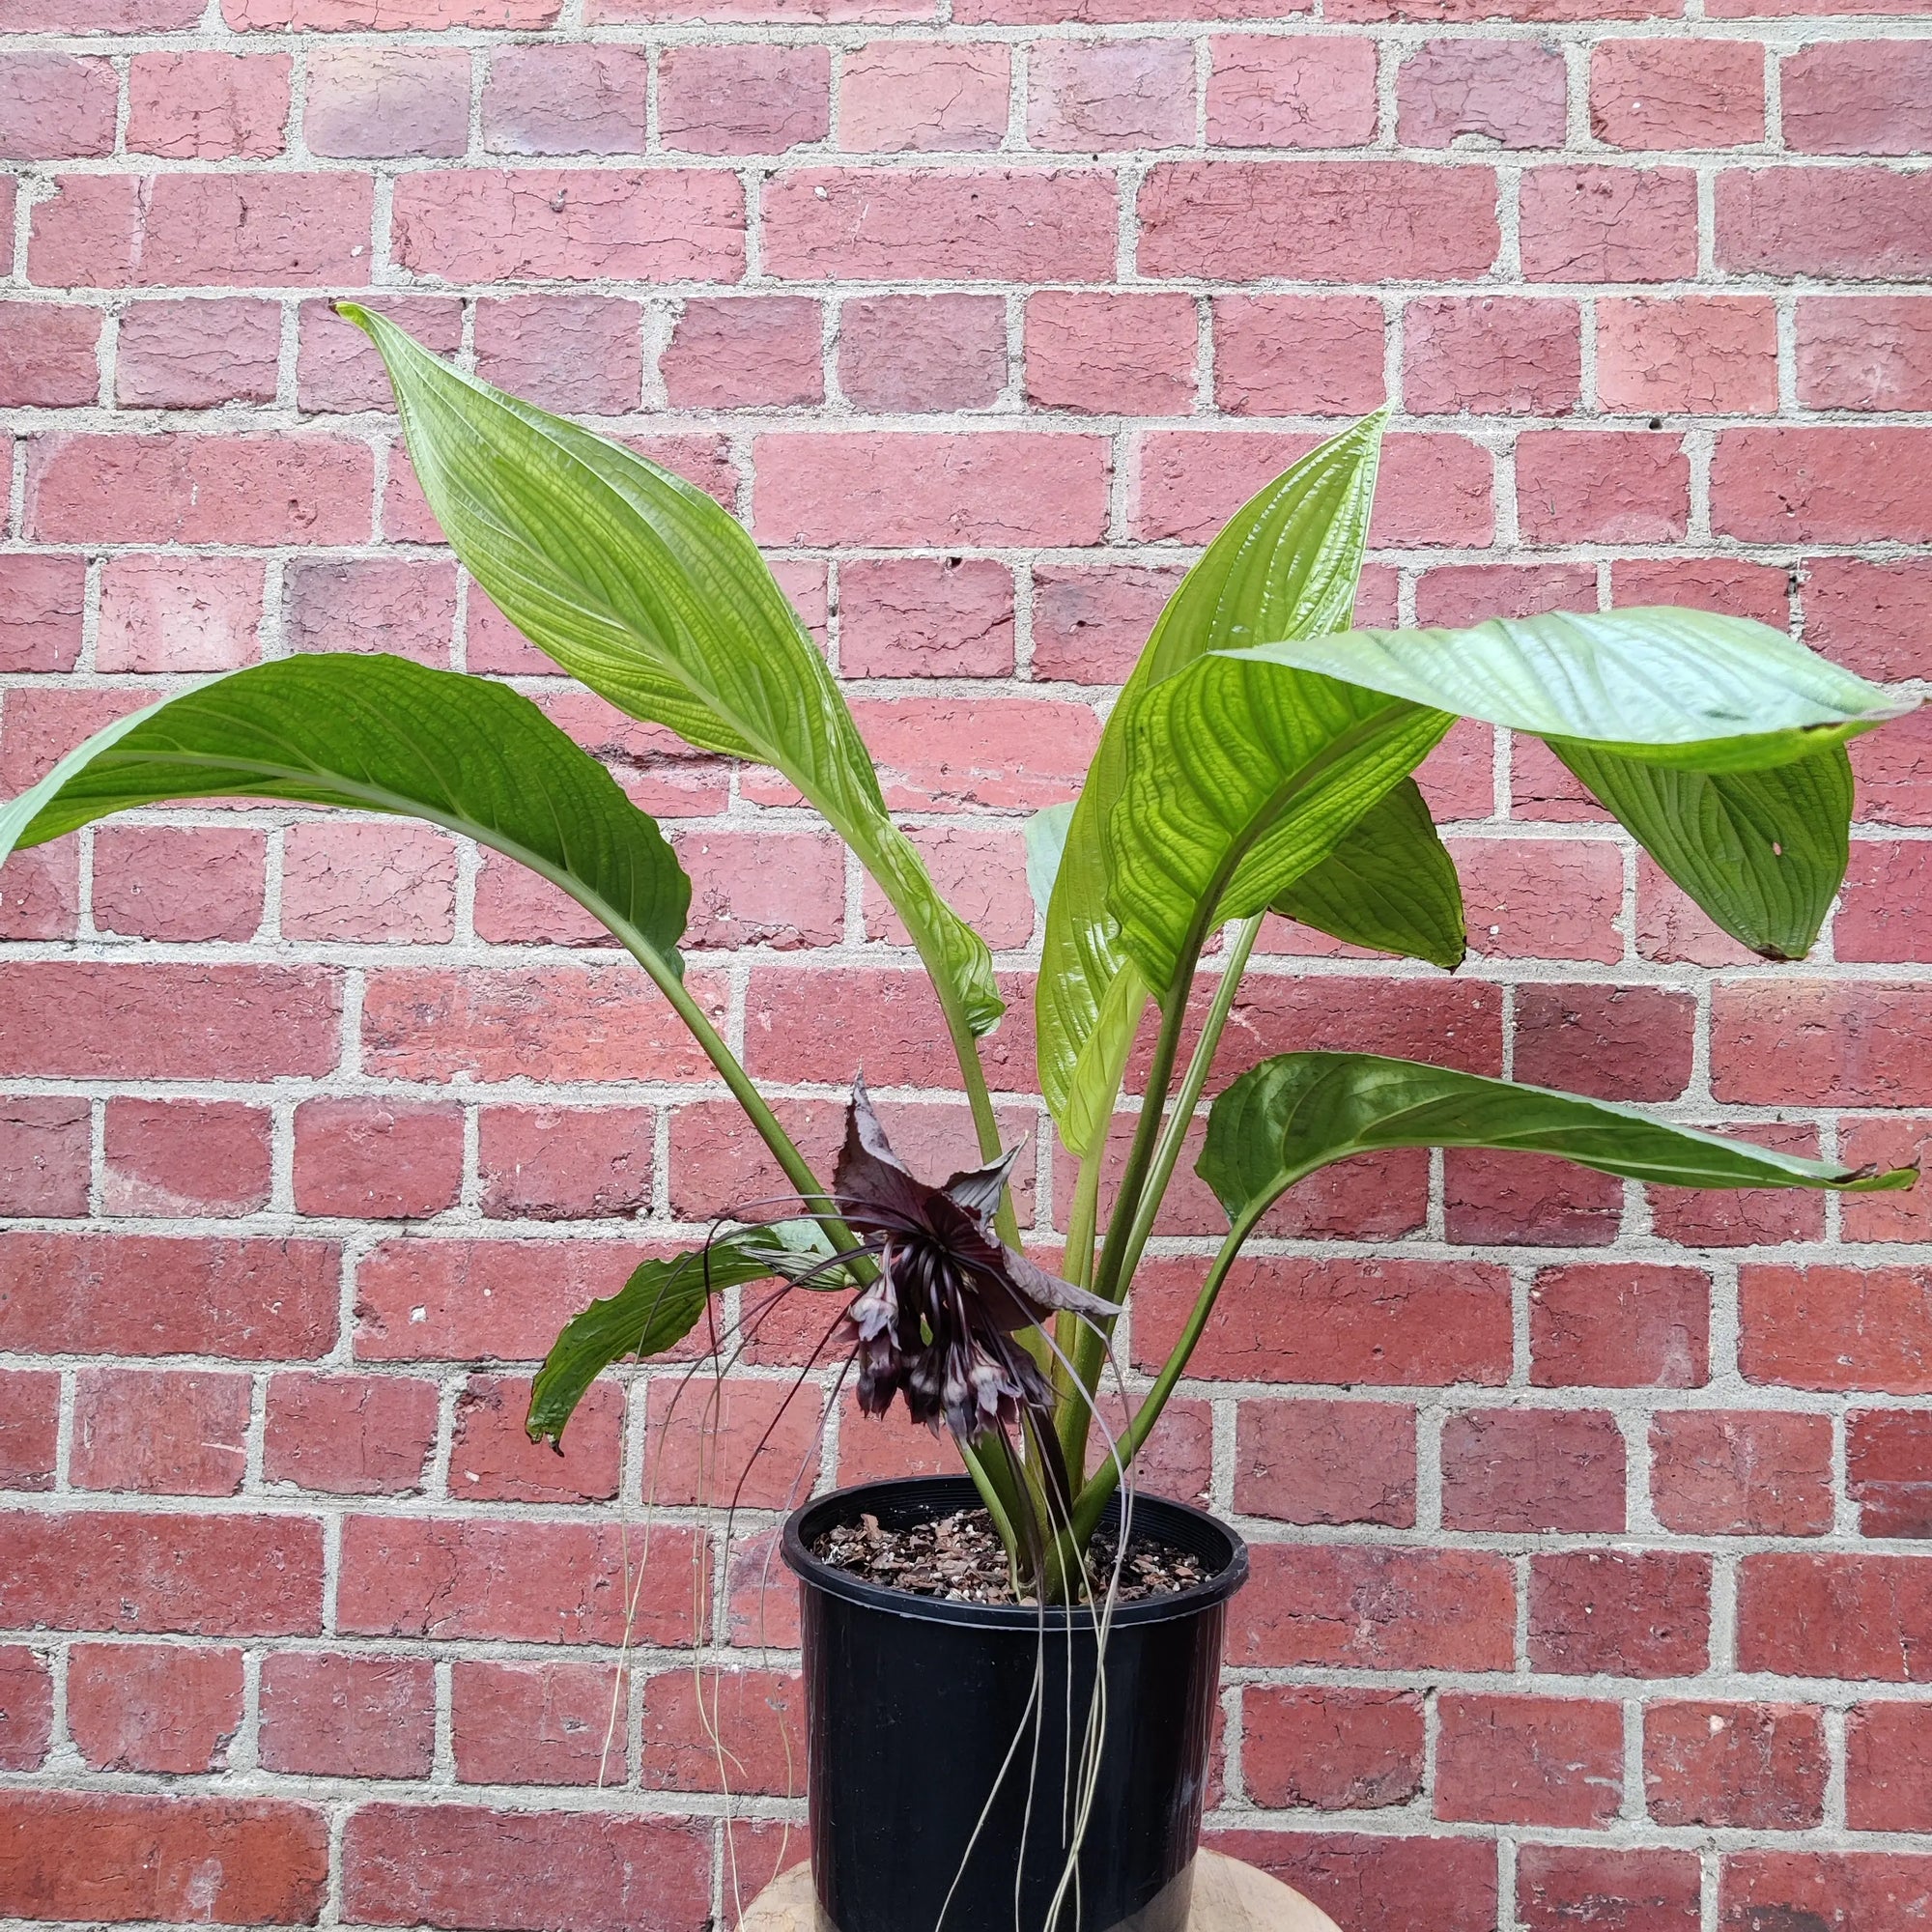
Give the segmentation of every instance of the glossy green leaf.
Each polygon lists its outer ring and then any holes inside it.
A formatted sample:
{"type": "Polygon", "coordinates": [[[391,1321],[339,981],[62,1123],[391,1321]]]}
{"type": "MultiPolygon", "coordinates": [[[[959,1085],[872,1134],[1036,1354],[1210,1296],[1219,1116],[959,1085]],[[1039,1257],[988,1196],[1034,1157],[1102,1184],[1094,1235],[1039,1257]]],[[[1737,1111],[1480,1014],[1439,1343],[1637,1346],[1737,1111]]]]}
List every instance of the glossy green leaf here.
{"type": "Polygon", "coordinates": [[[1271,903],[1274,911],[1333,937],[1378,952],[1424,959],[1453,972],[1463,962],[1466,949],[1463,900],[1456,869],[1414,780],[1404,779],[1355,822],[1329,856],[1290,884],[1271,903]]]}
{"type": "MultiPolygon", "coordinates": [[[[815,1221],[802,1220],[747,1228],[719,1237],[704,1248],[639,1264],[616,1295],[595,1301],[564,1326],[533,1382],[526,1428],[532,1441],[546,1437],[558,1446],[564,1428],[598,1373],[632,1355],[644,1360],[676,1345],[697,1324],[712,1294],[755,1281],[793,1274],[832,1256],[832,1248],[815,1221]]],[[[851,1287],[836,1270],[818,1279],[826,1286],[851,1287]]]]}
{"type": "Polygon", "coordinates": [[[1042,1093],[1069,1149],[1091,1154],[1104,1137],[1133,1037],[1148,996],[1124,951],[1109,902],[1106,826],[1128,778],[1125,718],[1135,697],[1209,652],[1260,639],[1315,636],[1349,622],[1366,541],[1384,418],[1379,412],[1317,448],[1250,500],[1219,533],[1170,598],[1104,731],[1067,830],[1047,917],[1037,1000],[1038,1069],[1042,1093]]]}
{"type": "Polygon", "coordinates": [[[691,885],[652,819],[633,805],[602,766],[522,696],[500,685],[383,655],[315,653],[237,670],[115,723],[72,752],[34,787],[0,810],[0,858],[132,806],[216,796],[274,799],[410,815],[470,837],[547,876],[601,919],[665,983],[675,982],[691,885]]]}
{"type": "Polygon", "coordinates": [[[1149,985],[1164,996],[1213,924],[1260,911],[1334,852],[1357,821],[1419,763],[1454,722],[1447,713],[1386,698],[1363,687],[1217,654],[1137,695],[1127,716],[1128,780],[1108,823],[1109,903],[1119,924],[1121,945],[1149,985]]]}
{"type": "Polygon", "coordinates": [[[1495,619],[1464,630],[1358,631],[1310,639],[1285,638],[1238,654],[1249,659],[1322,673],[1393,696],[1550,739],[1579,739],[1643,761],[1706,771],[1762,769],[1821,751],[1913,708],[1761,623],[1674,608],[1495,619]]]}
{"type": "Polygon", "coordinates": [[[755,760],[780,770],[851,844],[900,916],[929,970],[975,1034],[990,1029],[1002,1010],[986,945],[941,900],[915,849],[887,814],[872,762],[836,682],[747,532],[707,496],[644,458],[449,368],[386,320],[349,302],[340,311],[373,337],[390,372],[413,469],[455,553],[512,622],[561,666],[632,717],[662,723],[699,748],[755,760]]]}
{"type": "Polygon", "coordinates": [[[1033,814],[1026,824],[1024,834],[1027,875],[1030,893],[1037,910],[1043,915],[1047,912],[1064,851],[1068,827],[1075,808],[1071,802],[1047,807],[1033,814]]]}
{"type": "Polygon", "coordinates": [[[1701,1188],[1789,1187],[1852,1191],[1890,1190],[1912,1185],[1918,1171],[1850,1168],[1775,1151],[1662,1122],[1628,1107],[1397,1059],[1337,1053],[1295,1053],[1270,1059],[1245,1073],[1214,1101],[1198,1172],[1217,1195],[1236,1229],[1248,1229],[1290,1185],[1325,1165],[1364,1152],[1409,1147],[1474,1147],[1555,1155],[1599,1171],[1656,1184],[1701,1188]]]}
{"type": "Polygon", "coordinates": [[[1721,928],[1768,959],[1802,959],[1812,946],[1846,870],[1854,786],[1849,757],[1841,745],[1821,754],[1755,771],[1703,773],[1634,760],[1572,740],[1554,747],[1565,763],[1721,928]]]}

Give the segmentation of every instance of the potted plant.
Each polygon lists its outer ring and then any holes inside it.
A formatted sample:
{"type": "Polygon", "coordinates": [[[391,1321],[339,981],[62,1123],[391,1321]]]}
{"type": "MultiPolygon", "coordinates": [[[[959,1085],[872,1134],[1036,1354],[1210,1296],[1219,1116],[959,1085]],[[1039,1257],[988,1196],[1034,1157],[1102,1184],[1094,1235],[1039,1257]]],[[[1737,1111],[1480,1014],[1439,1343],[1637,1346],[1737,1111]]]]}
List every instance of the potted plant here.
{"type": "Polygon", "coordinates": [[[1079,1174],[1056,1268],[1023,1254],[979,1045],[1003,1011],[987,946],[948,907],[884,805],[873,766],[836,682],[744,530],[707,497],[629,451],[452,370],[381,317],[345,303],[388,364],[414,471],[458,557],[525,635],[609,701],[710,752],[775,767],[840,834],[893,904],[930,978],[977,1127],[982,1165],[940,1180],[909,1170],[853,1067],[824,1069],[851,1091],[844,1146],[830,1177],[813,1172],[683,980],[679,951],[691,887],[656,824],[529,700],[497,684],[384,656],[303,655],[220,676],[100,731],[0,813],[0,857],[131,806],[227,794],[411,814],[475,838],[549,878],[601,920],[676,1009],[796,1191],[783,1208],[724,1203],[711,1238],[678,1258],[653,1260],[566,1325],[533,1388],[529,1433],[555,1439],[600,1370],[681,1343],[728,1288],[760,1281],[831,1298],[826,1346],[849,1361],[866,1410],[897,1404],[956,1441],[966,1475],[834,1492],[792,1516],[782,1549],[802,1580],[816,1891],[837,1932],[1069,1926],[1179,1932],[1201,1815],[1225,1603],[1246,1573],[1240,1538],[1201,1511],[1134,1494],[1133,1469],[1248,1237],[1283,1192],[1329,1163],[1379,1149],[1442,1146],[1535,1151],[1639,1180],[1701,1187],[1893,1188],[1912,1180],[1737,1144],[1621,1106],[1372,1054],[1290,1051],[1249,1068],[1213,1097],[1198,1167],[1230,1221],[1179,1341],[1148,1390],[1116,1405],[1108,1342],[1205,1094],[1250,950],[1270,908],[1346,942],[1455,969],[1465,949],[1458,877],[1411,774],[1459,716],[1539,736],[1717,923],[1770,959],[1804,956],[1843,875],[1853,788],[1845,741],[1910,707],[1757,623],[1675,609],[1549,615],[1452,631],[1350,631],[1383,423],[1377,415],[1319,447],[1239,510],[1174,592],[1108,721],[1079,799],[1031,823],[1028,868],[1045,916],[1037,1009],[1038,1085],[1079,1174]],[[1118,1177],[1104,1156],[1139,1040],[1138,1117],[1118,1177]],[[945,1575],[919,1594],[898,1584],[942,1539],[945,1575]]]}

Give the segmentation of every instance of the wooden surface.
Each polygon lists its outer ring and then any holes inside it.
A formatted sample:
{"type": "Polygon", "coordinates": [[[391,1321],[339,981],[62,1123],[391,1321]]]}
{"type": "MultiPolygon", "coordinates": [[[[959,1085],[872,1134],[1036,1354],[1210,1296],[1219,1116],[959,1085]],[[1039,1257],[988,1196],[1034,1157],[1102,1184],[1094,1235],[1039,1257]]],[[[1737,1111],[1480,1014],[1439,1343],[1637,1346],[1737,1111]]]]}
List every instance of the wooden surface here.
{"type": "MultiPolygon", "coordinates": [[[[1197,1857],[1189,1932],[1340,1932],[1332,1920],[1305,1898],[1264,1872],[1205,1849],[1197,1857]]],[[[815,1904],[809,1863],[800,1863],[782,1874],[753,1904],[741,1922],[741,1932],[817,1932],[815,1904]]]]}

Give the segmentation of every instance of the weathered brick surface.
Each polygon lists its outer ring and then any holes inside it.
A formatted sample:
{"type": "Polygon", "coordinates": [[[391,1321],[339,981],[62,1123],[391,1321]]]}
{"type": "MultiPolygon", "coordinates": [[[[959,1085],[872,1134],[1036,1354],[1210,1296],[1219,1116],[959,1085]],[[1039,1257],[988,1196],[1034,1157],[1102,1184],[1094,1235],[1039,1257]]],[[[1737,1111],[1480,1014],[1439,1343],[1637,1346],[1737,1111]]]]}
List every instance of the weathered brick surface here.
{"type": "MultiPolygon", "coordinates": [[[[12,485],[0,507],[0,794],[174,681],[307,650],[379,650],[518,680],[669,827],[694,884],[688,978],[818,1162],[837,1146],[836,1091],[863,1062],[923,1166],[972,1158],[963,1096],[896,917],[788,792],[573,691],[459,572],[413,484],[377,357],[327,301],[356,295],[504,386],[623,434],[745,518],[855,696],[892,809],[995,951],[1013,1011],[985,1048],[1026,1225],[1050,1259],[1073,1182],[1033,1095],[1024,814],[1073,793],[1106,704],[1193,550],[1247,494],[1345,418],[1396,404],[1358,615],[1379,624],[1673,601],[1757,617],[1881,680],[1932,678],[1932,48],[1919,0],[5,0],[0,5],[0,388],[12,485]]],[[[756,1333],[722,1390],[696,1358],[600,1383],[555,1457],[522,1434],[530,1373],[558,1322],[725,1208],[784,1185],[661,1001],[554,889],[427,826],[231,806],[145,813],[11,861],[0,888],[0,1918],[690,1932],[732,1917],[713,1724],[759,1815],[731,1836],[753,1883],[797,1796],[796,1606],[770,1551],[778,1513],[811,1485],[949,1464],[924,1433],[869,1424],[811,1360],[834,1311],[752,1290],[725,1310],[756,1333]],[[737,1493],[730,1550],[695,1537],[694,1508],[737,1493]]],[[[1254,1579],[1232,1610],[1213,1832],[1366,1932],[1894,1932],[1925,1918],[1932,1815],[1932,1193],[1844,1200],[1634,1188],[1548,1160],[1456,1151],[1349,1163],[1295,1193],[1232,1280],[1147,1479],[1233,1515],[1256,1544],[1254,1579]]],[[[1422,774],[1465,881],[1473,958],[1454,981],[1269,923],[1223,1070],[1293,1045],[1369,1047],[1655,1105],[1790,1150],[1903,1163],[1932,1146],[1932,729],[1921,719],[1863,741],[1848,886],[1815,960],[1773,967],[1720,935],[1537,746],[1460,727],[1422,774]]],[[[1221,1218],[1184,1162],[1120,1359],[1143,1379],[1178,1332],[1221,1218]]]]}

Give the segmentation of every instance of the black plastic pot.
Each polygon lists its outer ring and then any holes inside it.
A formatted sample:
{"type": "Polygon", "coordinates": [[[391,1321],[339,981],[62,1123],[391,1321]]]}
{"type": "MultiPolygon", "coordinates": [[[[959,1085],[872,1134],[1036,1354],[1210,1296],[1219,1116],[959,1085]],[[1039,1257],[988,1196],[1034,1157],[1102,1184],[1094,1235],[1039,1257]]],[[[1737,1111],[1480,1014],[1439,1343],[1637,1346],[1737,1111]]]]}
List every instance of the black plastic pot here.
{"type": "MultiPolygon", "coordinates": [[[[976,1504],[972,1482],[962,1477],[896,1480],[838,1492],[794,1512],[784,1527],[782,1555],[801,1582],[812,1860],[822,1921],[833,1932],[1042,1932],[1067,1860],[1065,1825],[1100,1650],[1092,1612],[974,1605],[923,1598],[860,1580],[814,1558],[810,1548],[829,1528],[868,1514],[892,1527],[976,1504]]],[[[1103,1647],[1106,1726],[1077,1870],[1057,1920],[1061,1932],[1184,1932],[1214,1718],[1226,1602],[1247,1577],[1247,1548],[1232,1530],[1191,1506],[1142,1496],[1133,1501],[1132,1528],[1201,1556],[1210,1579],[1186,1591],[1116,1606],[1103,1647]]]]}

